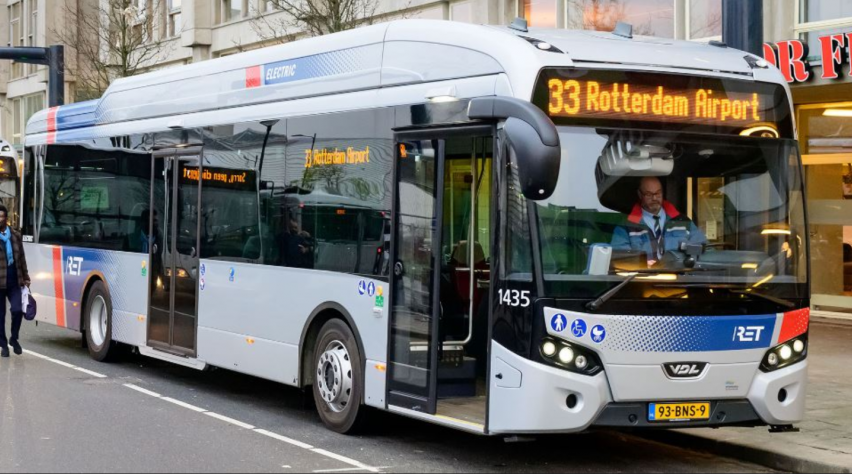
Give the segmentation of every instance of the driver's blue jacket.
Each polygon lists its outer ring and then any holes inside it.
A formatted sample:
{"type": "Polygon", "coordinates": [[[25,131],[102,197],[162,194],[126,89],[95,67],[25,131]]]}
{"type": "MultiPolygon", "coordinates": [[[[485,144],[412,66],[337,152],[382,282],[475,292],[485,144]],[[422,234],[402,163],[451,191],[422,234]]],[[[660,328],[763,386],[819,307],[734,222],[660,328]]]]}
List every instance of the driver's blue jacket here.
{"type": "MultiPolygon", "coordinates": [[[[652,242],[655,240],[653,230],[644,223],[641,205],[637,204],[628,218],[628,225],[615,228],[611,245],[616,250],[629,250],[645,252],[652,259],[655,253],[652,242]]],[[[679,250],[682,241],[694,244],[703,244],[707,243],[706,235],[687,217],[683,215],[670,203],[666,201],[663,206],[667,216],[665,227],[665,234],[664,243],[666,252],[679,250]]]]}

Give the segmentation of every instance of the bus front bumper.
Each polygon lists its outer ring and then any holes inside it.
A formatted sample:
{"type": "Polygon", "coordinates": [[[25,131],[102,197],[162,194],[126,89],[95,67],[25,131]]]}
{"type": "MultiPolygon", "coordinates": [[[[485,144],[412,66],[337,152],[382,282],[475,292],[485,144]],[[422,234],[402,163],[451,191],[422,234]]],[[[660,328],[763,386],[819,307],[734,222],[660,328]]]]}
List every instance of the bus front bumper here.
{"type": "Polygon", "coordinates": [[[791,425],[801,421],[804,415],[808,365],[807,360],[789,367],[769,373],[757,371],[745,398],[686,400],[711,403],[711,414],[708,420],[684,422],[652,422],[648,420],[648,404],[655,402],[670,402],[679,400],[649,400],[622,402],[614,400],[606,371],[592,377],[577,374],[531,361],[518,356],[495,342],[492,346],[492,364],[490,391],[489,431],[494,434],[549,433],[567,433],[583,431],[591,427],[670,428],[737,426],[791,425]]]}

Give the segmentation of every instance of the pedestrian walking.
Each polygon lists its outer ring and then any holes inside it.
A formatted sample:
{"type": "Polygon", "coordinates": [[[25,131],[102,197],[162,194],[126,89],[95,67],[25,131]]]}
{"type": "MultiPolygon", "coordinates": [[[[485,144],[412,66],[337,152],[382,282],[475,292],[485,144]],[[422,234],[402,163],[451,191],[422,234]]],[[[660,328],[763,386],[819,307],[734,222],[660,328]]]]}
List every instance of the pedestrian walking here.
{"type": "Polygon", "coordinates": [[[30,285],[30,281],[21,233],[8,226],[8,209],[0,204],[0,357],[9,358],[9,344],[17,355],[21,355],[23,351],[19,341],[20,331],[24,316],[22,308],[22,288],[30,285]],[[7,340],[6,331],[6,303],[7,299],[10,305],[11,319],[11,339],[7,340]]]}

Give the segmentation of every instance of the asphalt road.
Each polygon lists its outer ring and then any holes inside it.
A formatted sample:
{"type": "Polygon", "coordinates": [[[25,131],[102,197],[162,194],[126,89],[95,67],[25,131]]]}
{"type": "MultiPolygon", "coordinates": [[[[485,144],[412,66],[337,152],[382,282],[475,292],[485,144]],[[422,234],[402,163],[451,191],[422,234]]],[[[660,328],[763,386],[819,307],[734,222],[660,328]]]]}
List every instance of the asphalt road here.
{"type": "Polygon", "coordinates": [[[132,354],[113,364],[95,363],[81,347],[79,334],[49,326],[26,324],[22,343],[29,354],[0,360],[0,472],[422,472],[569,472],[767,472],[763,467],[674,447],[615,432],[540,437],[532,442],[506,443],[503,439],[480,437],[388,414],[374,413],[369,430],[361,436],[343,436],[326,430],[300,390],[223,370],[200,372],[132,354]]]}

